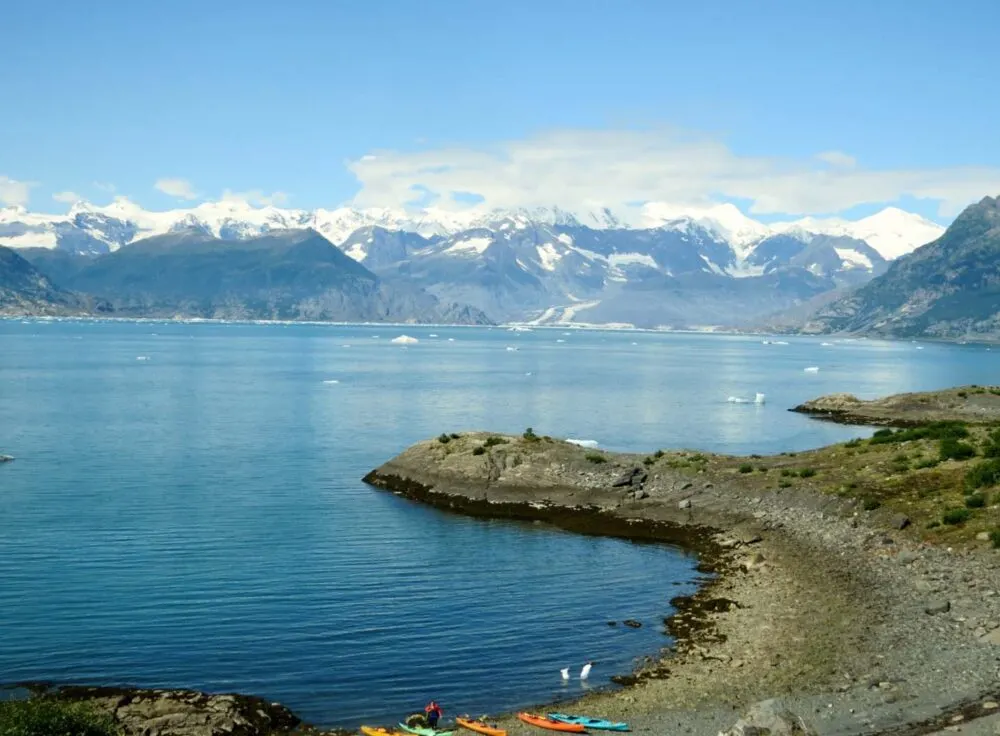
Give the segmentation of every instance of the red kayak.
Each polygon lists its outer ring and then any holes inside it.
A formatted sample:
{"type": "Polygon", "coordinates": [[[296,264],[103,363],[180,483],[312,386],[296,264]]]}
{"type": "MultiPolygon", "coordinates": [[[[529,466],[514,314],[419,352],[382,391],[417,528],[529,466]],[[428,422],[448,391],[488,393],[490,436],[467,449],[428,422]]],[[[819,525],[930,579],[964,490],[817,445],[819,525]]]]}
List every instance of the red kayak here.
{"type": "Polygon", "coordinates": [[[573,724],[561,722],[539,715],[522,712],[517,717],[523,722],[538,727],[555,731],[574,733],[586,733],[585,727],[580,724],[573,724]]]}

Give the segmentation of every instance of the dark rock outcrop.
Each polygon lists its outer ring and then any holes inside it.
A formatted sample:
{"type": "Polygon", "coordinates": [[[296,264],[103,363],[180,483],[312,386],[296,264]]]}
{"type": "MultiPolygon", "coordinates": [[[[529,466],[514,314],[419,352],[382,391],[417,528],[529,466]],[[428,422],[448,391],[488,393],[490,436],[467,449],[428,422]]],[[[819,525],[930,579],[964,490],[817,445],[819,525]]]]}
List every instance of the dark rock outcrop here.
{"type": "Polygon", "coordinates": [[[232,694],[209,694],[198,691],[71,686],[52,688],[37,685],[31,687],[36,697],[86,703],[99,710],[109,712],[122,729],[124,736],[264,736],[287,733],[301,726],[301,720],[286,707],[258,697],[232,694]]]}

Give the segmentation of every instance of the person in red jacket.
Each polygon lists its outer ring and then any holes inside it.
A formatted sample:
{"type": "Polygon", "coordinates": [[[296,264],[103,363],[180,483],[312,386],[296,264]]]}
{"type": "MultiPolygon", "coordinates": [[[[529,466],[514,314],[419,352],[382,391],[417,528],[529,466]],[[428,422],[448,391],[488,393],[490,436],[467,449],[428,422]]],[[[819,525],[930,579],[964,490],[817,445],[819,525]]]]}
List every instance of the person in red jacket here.
{"type": "Polygon", "coordinates": [[[442,708],[433,699],[425,708],[425,712],[427,715],[427,721],[430,728],[436,729],[439,720],[443,713],[442,708]]]}

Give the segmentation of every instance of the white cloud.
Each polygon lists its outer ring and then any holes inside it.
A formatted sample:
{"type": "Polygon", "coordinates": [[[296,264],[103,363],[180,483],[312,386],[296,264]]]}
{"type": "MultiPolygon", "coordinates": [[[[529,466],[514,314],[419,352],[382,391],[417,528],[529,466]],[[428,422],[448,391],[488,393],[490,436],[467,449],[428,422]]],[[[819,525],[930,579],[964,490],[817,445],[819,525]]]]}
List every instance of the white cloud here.
{"type": "Polygon", "coordinates": [[[852,168],[856,166],[857,162],[853,156],[839,151],[826,151],[816,155],[817,159],[830,165],[835,167],[846,168],[852,168]]]}
{"type": "Polygon", "coordinates": [[[0,204],[12,206],[25,206],[28,202],[30,198],[30,191],[33,187],[37,186],[37,182],[27,182],[15,180],[5,175],[0,175],[0,204]]]}
{"type": "Polygon", "coordinates": [[[190,182],[184,179],[176,178],[160,178],[154,184],[154,188],[163,193],[173,197],[188,200],[193,200],[198,198],[198,194],[194,191],[190,182]]]}
{"type": "Polygon", "coordinates": [[[73,204],[84,199],[78,194],[72,191],[67,190],[63,191],[57,192],[52,195],[52,199],[57,202],[69,204],[73,204]]]}
{"type": "Polygon", "coordinates": [[[289,198],[287,193],[276,191],[269,194],[259,190],[253,190],[238,192],[227,189],[223,191],[222,201],[237,202],[241,202],[257,206],[282,206],[287,204],[289,198]]]}
{"type": "Polygon", "coordinates": [[[435,206],[464,210],[460,199],[472,192],[485,198],[476,209],[508,208],[556,205],[572,210],[606,207],[626,213],[638,203],[663,201],[678,205],[701,206],[727,199],[748,200],[750,212],[757,214],[834,214],[858,205],[896,202],[902,197],[936,200],[942,217],[955,214],[968,203],[991,193],[1000,193],[1000,169],[984,167],[884,170],[859,168],[849,154],[828,151],[806,159],[739,155],[718,139],[670,130],[570,130],[549,131],[526,139],[475,147],[459,146],[411,152],[375,151],[347,164],[362,185],[353,203],[359,206],[401,206],[424,189],[437,197],[435,206]]]}

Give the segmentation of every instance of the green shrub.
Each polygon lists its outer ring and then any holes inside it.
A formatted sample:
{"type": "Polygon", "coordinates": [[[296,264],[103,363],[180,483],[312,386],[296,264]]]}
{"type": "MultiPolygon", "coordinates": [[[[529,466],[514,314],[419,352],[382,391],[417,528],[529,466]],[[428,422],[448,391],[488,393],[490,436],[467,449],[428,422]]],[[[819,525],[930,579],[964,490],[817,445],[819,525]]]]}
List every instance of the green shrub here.
{"type": "Polygon", "coordinates": [[[656,459],[661,459],[665,454],[663,450],[658,450],[654,453],[653,457],[656,459]]]}
{"type": "Polygon", "coordinates": [[[53,700],[36,698],[24,701],[18,700],[0,701],[0,735],[5,736],[118,736],[120,731],[111,716],[82,703],[69,703],[53,700]]]}
{"type": "Polygon", "coordinates": [[[531,427],[528,427],[522,434],[523,439],[530,442],[534,442],[539,441],[540,438],[537,436],[531,427]]]}
{"type": "Polygon", "coordinates": [[[643,459],[643,464],[648,467],[653,465],[655,461],[652,457],[647,457],[643,459]]]}
{"type": "Polygon", "coordinates": [[[783,468],[780,472],[781,477],[787,478],[789,477],[793,477],[797,474],[792,470],[787,468],[783,468]]]}
{"type": "Polygon", "coordinates": [[[699,453],[694,455],[690,457],[690,462],[695,463],[703,463],[707,462],[707,457],[704,455],[699,453]]]}
{"type": "Polygon", "coordinates": [[[986,504],[986,497],[982,494],[977,492],[967,496],[965,499],[965,504],[967,508],[972,509],[983,508],[986,504]]]}
{"type": "Polygon", "coordinates": [[[438,437],[438,441],[442,444],[446,444],[450,442],[452,438],[447,434],[443,433],[438,437]]]}
{"type": "Polygon", "coordinates": [[[937,458],[926,458],[928,459],[923,459],[916,463],[915,468],[918,469],[925,469],[937,467],[940,462],[937,458]]]}
{"type": "Polygon", "coordinates": [[[999,549],[1000,549],[1000,529],[997,529],[990,532],[989,537],[993,547],[999,549]]]}
{"type": "Polygon", "coordinates": [[[489,436],[485,441],[483,446],[487,448],[499,445],[508,444],[509,440],[501,437],[495,436],[489,436]]]}
{"type": "Polygon", "coordinates": [[[595,464],[599,464],[606,463],[607,459],[604,455],[597,453],[589,453],[584,457],[590,462],[595,464]]]}
{"type": "Polygon", "coordinates": [[[956,394],[961,398],[967,398],[969,394],[965,391],[960,391],[956,394]]]}
{"type": "Polygon", "coordinates": [[[472,450],[472,454],[477,456],[479,455],[483,455],[486,451],[484,447],[482,446],[477,446],[472,450]]]}
{"type": "Polygon", "coordinates": [[[861,446],[864,444],[864,440],[860,438],[855,438],[845,443],[845,447],[850,448],[856,448],[861,446]]]}
{"type": "Polygon", "coordinates": [[[968,488],[975,489],[989,487],[996,485],[1000,482],[1000,458],[994,458],[976,464],[967,471],[966,476],[966,484],[968,488]]]}
{"type": "Polygon", "coordinates": [[[869,441],[872,445],[907,442],[928,439],[961,439],[969,436],[967,423],[959,421],[942,421],[930,423],[916,427],[895,431],[891,429],[883,429],[876,431],[869,441]]]}
{"type": "Polygon", "coordinates": [[[759,454],[751,454],[750,457],[752,459],[760,459],[763,457],[759,454]]]}
{"type": "Polygon", "coordinates": [[[450,436],[450,438],[455,440],[460,439],[461,435],[460,435],[456,433],[451,433],[450,436]]]}
{"type": "Polygon", "coordinates": [[[762,465],[758,466],[757,470],[758,472],[763,474],[768,472],[768,468],[762,465]]]}
{"type": "Polygon", "coordinates": [[[748,474],[753,472],[753,467],[750,463],[746,463],[740,465],[738,469],[740,473],[748,474]]]}
{"type": "Polygon", "coordinates": [[[925,525],[925,528],[930,529],[937,528],[941,526],[941,522],[937,520],[932,520],[925,525]]]}
{"type": "Polygon", "coordinates": [[[942,517],[942,523],[949,525],[959,525],[965,523],[970,517],[971,513],[969,509],[965,508],[954,508],[946,511],[942,517]]]}
{"type": "Polygon", "coordinates": [[[778,481],[778,488],[784,489],[791,487],[793,485],[789,480],[783,479],[778,481]]]}
{"type": "Polygon", "coordinates": [[[877,498],[869,497],[863,500],[863,509],[866,511],[872,511],[877,509],[881,507],[881,502],[877,498]]]}
{"type": "Polygon", "coordinates": [[[939,453],[939,457],[942,461],[947,460],[966,460],[976,456],[976,451],[974,447],[969,444],[953,438],[945,438],[940,440],[939,453]]]}
{"type": "Polygon", "coordinates": [[[816,476],[816,470],[812,468],[806,467],[808,468],[802,468],[799,472],[799,477],[804,478],[810,478],[816,476]]]}

